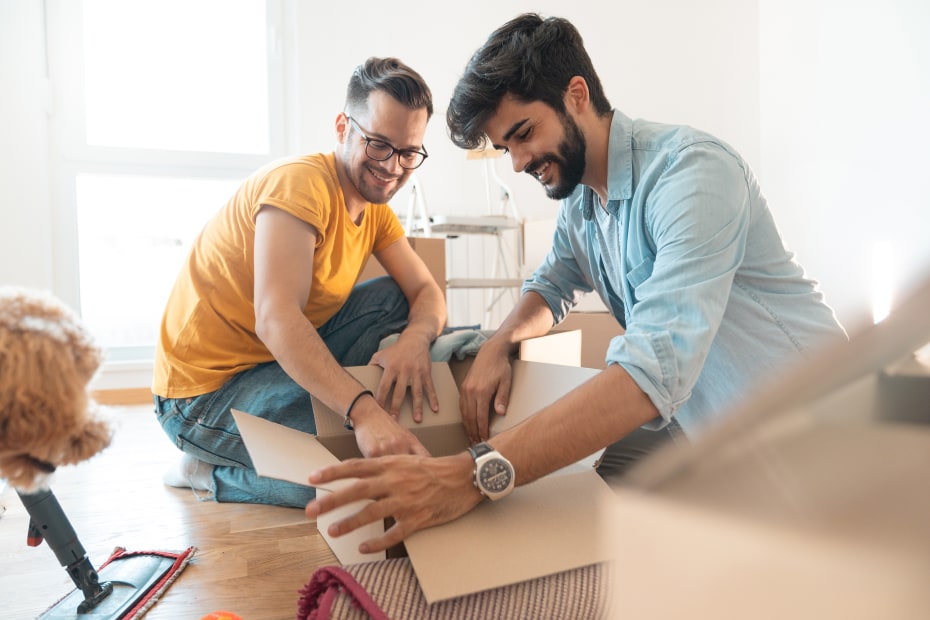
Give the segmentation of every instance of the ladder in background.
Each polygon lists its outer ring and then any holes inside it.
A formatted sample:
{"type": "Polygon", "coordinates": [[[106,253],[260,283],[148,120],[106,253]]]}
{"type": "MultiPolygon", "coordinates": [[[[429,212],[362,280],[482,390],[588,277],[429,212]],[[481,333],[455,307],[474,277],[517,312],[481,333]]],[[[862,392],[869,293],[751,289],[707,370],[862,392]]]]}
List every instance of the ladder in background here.
{"type": "Polygon", "coordinates": [[[480,216],[431,215],[427,208],[422,186],[415,176],[410,178],[411,190],[407,210],[405,227],[409,236],[442,236],[448,238],[455,238],[479,235],[494,238],[495,255],[483,257],[482,271],[486,275],[471,278],[447,277],[446,290],[467,289],[486,291],[482,328],[489,329],[495,327],[490,325],[494,310],[509,291],[515,304],[524,279],[524,221],[517,207],[510,189],[497,174],[490,159],[485,159],[485,181],[489,193],[488,214],[480,216]],[[496,210],[490,193],[494,190],[498,192],[496,210]],[[507,243],[507,236],[514,237],[514,243],[507,243]]]}

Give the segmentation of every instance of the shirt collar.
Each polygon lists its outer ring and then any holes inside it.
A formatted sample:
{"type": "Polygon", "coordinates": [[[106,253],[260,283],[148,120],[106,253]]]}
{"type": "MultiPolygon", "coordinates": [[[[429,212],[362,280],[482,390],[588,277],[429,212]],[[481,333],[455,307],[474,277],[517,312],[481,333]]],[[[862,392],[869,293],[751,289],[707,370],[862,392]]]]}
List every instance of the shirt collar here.
{"type": "MultiPolygon", "coordinates": [[[[607,210],[612,215],[616,215],[619,205],[619,201],[628,200],[632,195],[632,120],[617,109],[614,109],[611,123],[608,150],[608,199],[607,210]]],[[[594,209],[597,204],[598,197],[590,187],[584,186],[582,203],[583,217],[587,220],[591,220],[594,216],[594,209]]]]}

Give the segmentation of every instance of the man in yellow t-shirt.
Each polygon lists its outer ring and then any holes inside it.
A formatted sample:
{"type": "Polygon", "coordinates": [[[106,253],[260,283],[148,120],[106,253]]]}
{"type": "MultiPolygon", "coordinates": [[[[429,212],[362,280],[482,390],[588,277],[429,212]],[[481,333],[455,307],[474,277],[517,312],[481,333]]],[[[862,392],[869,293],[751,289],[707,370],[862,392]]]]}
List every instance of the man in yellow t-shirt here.
{"type": "Polygon", "coordinates": [[[439,409],[431,379],[429,347],[446,322],[446,307],[440,288],[406,240],[403,229],[387,203],[427,156],[422,140],[433,109],[430,90],[420,75],[395,58],[371,58],[355,70],[348,84],[345,108],[335,119],[336,151],[274,161],[252,174],[198,236],[171,293],[163,317],[156,355],[153,389],[156,411],[163,429],[184,453],[179,468],[166,474],[165,483],[207,492],[217,501],[263,503],[302,507],[313,497],[313,488],[258,477],[229,410],[235,408],[310,433],[315,433],[310,392],[337,411],[348,411],[360,451],[366,456],[427,453],[415,436],[396,422],[396,414],[408,389],[413,399],[415,419],[422,419],[423,408],[439,409]],[[343,367],[370,363],[384,367],[383,380],[374,394],[368,393],[343,367]],[[390,275],[354,285],[372,253],[390,275]],[[378,351],[383,337],[400,332],[395,344],[378,351]]]}

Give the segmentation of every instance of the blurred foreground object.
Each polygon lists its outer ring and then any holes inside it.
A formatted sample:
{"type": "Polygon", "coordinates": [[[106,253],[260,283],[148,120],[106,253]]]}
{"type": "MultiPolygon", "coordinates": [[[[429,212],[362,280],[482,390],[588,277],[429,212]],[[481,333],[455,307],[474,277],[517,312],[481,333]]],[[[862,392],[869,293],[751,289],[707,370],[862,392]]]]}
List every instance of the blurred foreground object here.
{"type": "Polygon", "coordinates": [[[825,350],[809,362],[788,370],[753,392],[723,423],[689,446],[673,445],[650,456],[631,472],[628,488],[618,490],[616,501],[605,507],[605,537],[611,546],[616,567],[614,589],[618,617],[767,618],[927,618],[930,613],[930,478],[930,425],[912,421],[930,419],[930,402],[923,398],[891,397],[881,385],[887,369],[915,352],[930,339],[930,279],[882,322],[862,329],[843,345],[825,350]]]}

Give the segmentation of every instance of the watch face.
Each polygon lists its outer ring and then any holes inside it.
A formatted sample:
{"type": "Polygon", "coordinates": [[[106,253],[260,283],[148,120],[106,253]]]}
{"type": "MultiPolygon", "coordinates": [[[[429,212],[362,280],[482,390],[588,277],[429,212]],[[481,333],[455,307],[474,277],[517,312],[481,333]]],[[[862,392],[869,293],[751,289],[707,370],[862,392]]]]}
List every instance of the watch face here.
{"type": "Polygon", "coordinates": [[[483,464],[479,472],[479,480],[481,487],[490,493],[499,493],[508,489],[513,477],[513,470],[510,464],[505,460],[498,458],[494,458],[483,464]]]}

